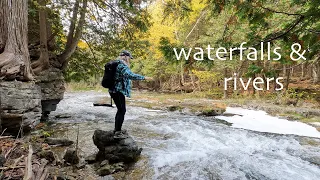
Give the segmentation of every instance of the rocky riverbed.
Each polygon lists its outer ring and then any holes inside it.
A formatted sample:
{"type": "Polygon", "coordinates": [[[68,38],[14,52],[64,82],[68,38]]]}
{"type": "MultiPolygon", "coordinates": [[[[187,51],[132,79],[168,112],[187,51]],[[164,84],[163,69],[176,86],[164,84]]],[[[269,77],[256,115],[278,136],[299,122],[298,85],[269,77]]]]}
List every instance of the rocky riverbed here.
{"type": "MultiPolygon", "coordinates": [[[[185,109],[173,111],[167,108],[159,109],[144,108],[128,105],[124,127],[127,131],[130,138],[126,141],[116,144],[108,143],[99,145],[100,140],[94,141],[93,135],[99,132],[107,132],[113,129],[116,107],[93,106],[93,104],[107,98],[107,93],[89,92],[66,93],[64,98],[58,106],[56,111],[49,116],[49,123],[43,127],[39,126],[32,136],[28,136],[30,142],[40,142],[40,147],[33,149],[48,152],[52,151],[54,159],[51,171],[54,176],[72,179],[291,179],[317,179],[320,175],[320,133],[312,126],[271,116],[264,112],[238,108],[234,109],[227,107],[225,113],[218,117],[195,114],[185,109]],[[113,161],[117,158],[111,155],[121,152],[121,148],[127,149],[126,145],[131,143],[139,156],[135,156],[135,163],[125,165],[121,162],[113,161]],[[71,146],[68,142],[64,147],[52,145],[52,139],[66,139],[74,142],[71,146]],[[76,148],[78,152],[79,158],[72,166],[73,161],[65,157],[66,152],[72,156],[76,148]],[[97,162],[96,155],[100,152],[112,153],[101,157],[105,158],[97,162]],[[48,137],[43,140],[34,137],[39,135],[48,137]],[[82,163],[86,158],[87,162],[82,163]]],[[[52,153],[44,153],[42,157],[52,158],[52,153]]],[[[25,148],[25,156],[29,150],[25,148]]]]}
{"type": "MultiPolygon", "coordinates": [[[[308,134],[301,135],[266,132],[253,131],[244,127],[232,127],[230,124],[213,117],[198,116],[178,111],[172,112],[165,110],[155,110],[128,106],[124,127],[143,150],[137,163],[126,171],[113,174],[116,179],[128,177],[135,179],[210,179],[215,178],[228,179],[316,179],[320,174],[319,166],[320,162],[320,142],[319,138],[308,137],[308,134]]],[[[53,128],[57,130],[54,136],[67,137],[72,140],[76,140],[77,129],[79,128],[79,142],[82,156],[86,156],[98,152],[92,141],[92,135],[96,129],[112,130],[116,108],[92,105],[108,95],[105,93],[87,92],[67,93],[64,99],[52,116],[62,115],[68,118],[53,118],[54,123],[53,128]]],[[[235,121],[238,117],[234,115],[235,121]]]]}

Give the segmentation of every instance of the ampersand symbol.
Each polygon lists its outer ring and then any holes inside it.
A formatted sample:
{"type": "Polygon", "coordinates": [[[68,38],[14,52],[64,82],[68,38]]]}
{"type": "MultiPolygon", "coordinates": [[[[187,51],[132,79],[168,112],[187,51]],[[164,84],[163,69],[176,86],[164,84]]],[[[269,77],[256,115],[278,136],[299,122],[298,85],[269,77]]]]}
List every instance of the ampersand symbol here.
{"type": "Polygon", "coordinates": [[[295,43],[293,44],[292,44],[291,48],[292,52],[290,53],[290,57],[293,61],[297,61],[301,59],[302,58],[303,60],[307,60],[306,59],[303,55],[305,54],[306,50],[302,50],[304,51],[300,54],[300,52],[299,52],[301,49],[302,48],[300,44],[299,43],[295,43]],[[293,54],[295,54],[299,56],[298,58],[294,58],[293,54]],[[296,50],[296,48],[294,47],[298,46],[298,50],[296,50]]]}

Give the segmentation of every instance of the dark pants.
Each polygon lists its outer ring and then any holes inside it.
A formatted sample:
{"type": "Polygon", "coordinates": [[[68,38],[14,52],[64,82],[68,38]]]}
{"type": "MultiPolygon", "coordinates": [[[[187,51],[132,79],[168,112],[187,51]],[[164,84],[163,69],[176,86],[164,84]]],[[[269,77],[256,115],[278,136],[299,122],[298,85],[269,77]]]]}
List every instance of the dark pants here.
{"type": "Polygon", "coordinates": [[[121,131],[122,123],[123,125],[124,118],[126,111],[125,97],[121,92],[117,92],[115,93],[110,93],[111,98],[114,100],[114,104],[115,103],[117,108],[117,112],[115,118],[115,131],[121,131]]]}

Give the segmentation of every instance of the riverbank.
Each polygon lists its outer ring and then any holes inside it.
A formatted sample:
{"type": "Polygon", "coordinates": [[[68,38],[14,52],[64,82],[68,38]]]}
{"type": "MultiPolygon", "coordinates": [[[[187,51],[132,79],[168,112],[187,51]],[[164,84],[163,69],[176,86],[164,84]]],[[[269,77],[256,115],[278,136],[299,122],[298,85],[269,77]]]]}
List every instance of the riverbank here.
{"type": "MultiPolygon", "coordinates": [[[[243,128],[228,125],[216,120],[216,117],[196,116],[193,111],[185,107],[198,107],[207,106],[221,101],[202,98],[196,98],[190,94],[182,97],[178,94],[161,94],[146,92],[133,92],[133,98],[129,99],[126,118],[124,127],[143,149],[140,160],[126,171],[112,174],[115,179],[160,179],[174,179],[178,178],[189,179],[208,179],[213,175],[222,179],[233,179],[241,177],[241,179],[261,179],[265,178],[274,179],[291,179],[299,174],[299,179],[313,179],[320,173],[318,168],[320,163],[319,154],[320,143],[319,134],[314,128],[313,135],[303,122],[296,126],[290,126],[296,122],[288,122],[281,124],[282,119],[274,118],[274,121],[279,121],[276,126],[282,129],[292,129],[290,133],[275,132],[273,127],[270,132],[243,128]],[[137,106],[145,106],[142,102],[150,103],[148,109],[137,106]],[[180,109],[171,108],[179,104],[180,109]],[[301,130],[302,134],[295,130],[301,130]],[[267,167],[269,171],[263,170],[267,167]]],[[[93,106],[95,102],[102,100],[109,103],[106,92],[87,91],[85,92],[67,92],[55,111],[50,114],[49,123],[39,125],[31,135],[24,138],[21,146],[25,150],[23,154],[13,156],[12,161],[6,163],[5,168],[12,167],[17,159],[21,155],[28,156],[28,145],[32,145],[34,152],[33,160],[36,164],[40,159],[41,152],[53,152],[55,160],[46,165],[52,176],[73,179],[85,177],[89,179],[103,179],[96,175],[92,165],[84,165],[82,169],[62,164],[65,151],[67,147],[56,147],[45,142],[46,137],[71,140],[75,143],[69,147],[76,148],[79,143],[79,157],[87,157],[98,151],[92,140],[95,129],[112,130],[114,126],[114,116],[116,112],[116,108],[93,106]]],[[[248,111],[241,109],[240,116],[224,116],[239,122],[246,121],[250,118],[247,114],[263,118],[259,111],[248,111]]],[[[23,172],[26,162],[21,160],[19,171],[23,172]]],[[[258,126],[264,126],[259,120],[252,123],[258,126]]],[[[8,176],[17,171],[5,170],[8,176]]],[[[13,146],[11,146],[2,153],[6,154],[13,146]]]]}
{"type": "MultiPolygon", "coordinates": [[[[260,110],[266,111],[269,115],[285,118],[294,121],[298,121],[309,124],[317,128],[318,131],[320,131],[320,107],[318,104],[301,100],[296,106],[292,105],[288,105],[278,104],[276,100],[271,100],[260,98],[242,98],[216,99],[203,98],[201,94],[193,93],[163,93],[144,91],[133,91],[132,98],[127,98],[127,103],[132,106],[137,106],[146,108],[164,110],[175,111],[179,111],[185,113],[189,113],[197,115],[205,115],[212,111],[222,112],[223,113],[226,106],[231,107],[239,107],[247,109],[260,110]]],[[[110,103],[110,99],[107,97],[103,97],[98,103],[110,103]]]]}
{"type": "MultiPolygon", "coordinates": [[[[141,108],[132,104],[127,107],[126,119],[123,128],[129,132],[143,149],[141,158],[131,169],[123,174],[114,174],[116,180],[118,175],[125,178],[144,179],[173,179],[177,178],[190,179],[208,179],[213,175],[222,179],[233,179],[237,178],[244,179],[261,179],[265,178],[274,179],[292,179],[293,177],[301,179],[313,179],[319,172],[319,139],[299,136],[291,134],[278,134],[248,130],[244,128],[236,128],[219,122],[213,117],[196,116],[186,109],[170,113],[164,105],[153,108],[164,108],[166,111],[141,108]]],[[[51,118],[57,125],[53,129],[67,128],[63,133],[53,133],[59,137],[66,137],[76,142],[77,132],[79,128],[79,142],[82,154],[89,155],[97,151],[92,142],[92,134],[96,129],[111,130],[114,126],[114,116],[117,110],[113,108],[100,106],[94,107],[93,103],[103,99],[109,100],[104,92],[87,91],[83,92],[66,93],[65,98],[59,105],[57,110],[51,114],[51,118]]],[[[128,99],[127,103],[133,103],[138,96],[135,91],[132,99],[128,99]]],[[[170,95],[170,102],[178,99],[170,95]]],[[[297,129],[305,129],[303,125],[297,129]]],[[[284,129],[292,128],[285,125],[284,129]]],[[[157,101],[157,97],[154,97],[153,101],[157,101]]],[[[233,119],[239,119],[235,115],[233,119]]],[[[295,123],[289,121],[289,125],[295,123]]],[[[244,114],[243,118],[248,117],[244,114]]]]}

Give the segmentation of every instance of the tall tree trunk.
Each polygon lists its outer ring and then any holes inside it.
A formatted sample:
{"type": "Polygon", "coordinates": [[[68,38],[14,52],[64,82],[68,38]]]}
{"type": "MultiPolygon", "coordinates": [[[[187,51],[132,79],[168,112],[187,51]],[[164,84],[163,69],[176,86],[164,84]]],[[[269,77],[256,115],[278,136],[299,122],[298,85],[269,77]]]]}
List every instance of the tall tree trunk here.
{"type": "Polygon", "coordinates": [[[301,79],[303,79],[305,75],[305,63],[301,63],[301,79]]]}
{"type": "MultiPolygon", "coordinates": [[[[223,88],[227,90],[224,90],[224,97],[223,95],[224,99],[228,98],[228,90],[227,92],[228,87],[223,88]]],[[[225,69],[224,67],[224,77],[227,77],[228,72],[226,67],[225,69]]]]}
{"type": "MultiPolygon", "coordinates": [[[[286,76],[285,87],[284,85],[285,90],[288,90],[290,81],[290,76],[291,72],[289,67],[288,69],[286,69],[286,76]]],[[[290,66],[289,64],[288,66],[290,66]]],[[[284,67],[286,68],[286,66],[284,67]]]]}
{"type": "Polygon", "coordinates": [[[7,9],[8,9],[7,5],[7,1],[5,0],[1,0],[0,3],[0,18],[1,16],[0,21],[0,55],[4,50],[7,38],[7,18],[5,18],[7,15],[7,9]]]}
{"type": "Polygon", "coordinates": [[[83,27],[85,23],[85,17],[87,6],[87,0],[83,0],[82,5],[82,7],[80,9],[80,17],[77,25],[76,27],[77,17],[79,12],[80,0],[76,0],[73,10],[73,14],[71,19],[70,22],[70,26],[67,38],[67,41],[66,46],[64,51],[59,57],[59,62],[61,63],[62,67],[62,69],[65,69],[67,66],[69,59],[76,49],[79,40],[80,40],[82,33],[83,27]]]}
{"type": "Polygon", "coordinates": [[[39,59],[31,64],[31,68],[32,67],[35,74],[39,74],[42,70],[49,68],[49,59],[47,41],[47,24],[46,19],[47,15],[46,14],[46,0],[38,0],[39,6],[40,4],[39,13],[39,17],[40,35],[40,55],[39,59]]]}
{"type": "Polygon", "coordinates": [[[320,81],[320,55],[319,55],[313,65],[312,71],[313,75],[313,82],[314,84],[318,84],[320,81]]]}
{"type": "Polygon", "coordinates": [[[20,80],[24,80],[28,81],[33,79],[32,72],[30,65],[30,61],[29,57],[27,33],[28,29],[27,25],[28,17],[28,0],[5,0],[1,0],[1,2],[6,1],[7,4],[5,12],[6,12],[3,17],[7,18],[6,25],[7,23],[7,39],[4,51],[0,56],[0,79],[12,80],[16,79],[20,80]]]}
{"type": "Polygon", "coordinates": [[[287,73],[286,65],[284,63],[283,65],[283,75],[284,77],[287,73]]]}
{"type": "MultiPolygon", "coordinates": [[[[0,92],[0,133],[2,133],[2,109],[1,98],[2,98],[1,95],[2,95],[0,92]]],[[[1,83],[1,79],[0,81],[1,83]]]]}
{"type": "Polygon", "coordinates": [[[181,60],[180,65],[180,70],[181,72],[180,77],[181,75],[180,85],[183,86],[185,82],[184,73],[183,60],[181,60]]]}
{"type": "Polygon", "coordinates": [[[191,71],[190,70],[190,75],[193,88],[193,93],[196,89],[195,82],[195,76],[193,72],[191,71]]]}

